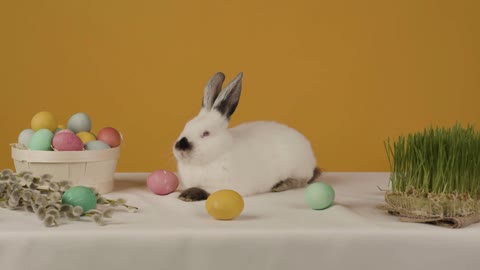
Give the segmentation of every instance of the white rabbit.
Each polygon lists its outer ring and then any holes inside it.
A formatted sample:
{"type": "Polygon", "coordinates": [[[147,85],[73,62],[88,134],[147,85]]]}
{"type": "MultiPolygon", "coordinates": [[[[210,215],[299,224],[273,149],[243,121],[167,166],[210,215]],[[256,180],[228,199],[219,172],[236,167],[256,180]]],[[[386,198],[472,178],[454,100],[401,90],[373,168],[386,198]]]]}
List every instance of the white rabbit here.
{"type": "Polygon", "coordinates": [[[299,132],[283,124],[269,121],[260,121],[244,123],[232,128],[228,128],[229,121],[237,106],[241,93],[243,73],[239,73],[222,92],[222,87],[225,77],[223,73],[218,72],[210,79],[205,88],[202,107],[198,115],[186,123],[184,128],[173,147],[173,152],[177,161],[177,166],[180,185],[178,190],[182,191],[178,198],[185,201],[197,201],[207,199],[210,193],[222,189],[232,189],[245,196],[268,192],[276,192],[305,186],[316,179],[321,173],[317,167],[316,160],[309,141],[299,132]]]}

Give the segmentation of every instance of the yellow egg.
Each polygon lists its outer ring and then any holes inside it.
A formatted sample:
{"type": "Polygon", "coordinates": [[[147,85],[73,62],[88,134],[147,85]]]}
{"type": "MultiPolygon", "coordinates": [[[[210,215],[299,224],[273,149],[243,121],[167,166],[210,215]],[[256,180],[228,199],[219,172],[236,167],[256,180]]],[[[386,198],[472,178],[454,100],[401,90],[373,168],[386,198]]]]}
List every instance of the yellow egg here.
{"type": "Polygon", "coordinates": [[[221,220],[230,220],[236,218],[243,211],[244,207],[244,200],[240,194],[233,190],[224,189],[215,192],[210,195],[206,201],[205,206],[207,211],[209,215],[216,219],[221,220]]]}
{"type": "Polygon", "coordinates": [[[57,127],[57,128],[62,129],[66,129],[65,125],[59,124],[57,127]]]}
{"type": "Polygon", "coordinates": [[[96,140],[96,136],[89,132],[83,131],[76,134],[82,141],[84,145],[85,144],[91,141],[96,140]]]}
{"type": "Polygon", "coordinates": [[[57,127],[57,121],[55,117],[52,113],[43,111],[38,113],[34,115],[31,121],[31,128],[35,131],[42,129],[47,129],[51,131],[51,132],[55,132],[55,131],[57,127]]]}

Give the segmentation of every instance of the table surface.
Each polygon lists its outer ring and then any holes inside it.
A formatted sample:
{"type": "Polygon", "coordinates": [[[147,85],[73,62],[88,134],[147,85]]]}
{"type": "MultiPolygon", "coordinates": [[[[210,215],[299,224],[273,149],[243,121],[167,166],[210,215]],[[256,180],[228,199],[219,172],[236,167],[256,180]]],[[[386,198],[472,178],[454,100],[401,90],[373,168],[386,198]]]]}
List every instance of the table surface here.
{"type": "Polygon", "coordinates": [[[297,267],[320,269],[477,269],[480,264],[480,223],[461,229],[450,229],[431,225],[404,223],[375,207],[384,202],[383,193],[378,187],[387,188],[389,173],[325,173],[319,180],[333,186],[336,192],[336,198],[333,206],[325,210],[317,211],[309,209],[303,200],[304,189],[246,197],[244,211],[237,219],[229,221],[218,221],[210,217],[205,210],[205,202],[184,202],[177,199],[178,193],[161,196],[152,194],[145,185],[147,173],[119,173],[115,175],[115,191],[104,196],[108,198],[126,198],[130,204],[141,208],[137,213],[130,213],[122,210],[116,211],[105,227],[89,221],[70,221],[48,229],[32,213],[0,209],[0,258],[2,270],[39,269],[255,269],[293,269],[297,267]]]}

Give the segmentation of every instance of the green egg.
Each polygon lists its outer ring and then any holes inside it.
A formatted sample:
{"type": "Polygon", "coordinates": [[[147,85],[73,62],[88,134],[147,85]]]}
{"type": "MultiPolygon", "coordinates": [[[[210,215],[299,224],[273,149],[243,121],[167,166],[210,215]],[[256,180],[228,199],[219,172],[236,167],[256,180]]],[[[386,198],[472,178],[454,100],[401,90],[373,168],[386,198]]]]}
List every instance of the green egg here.
{"type": "Polygon", "coordinates": [[[333,188],[329,185],[321,182],[316,182],[318,183],[313,183],[309,185],[306,189],[304,194],[304,198],[308,206],[312,209],[316,210],[320,210],[325,209],[331,206],[335,198],[335,192],[333,188]]]}
{"type": "Polygon", "coordinates": [[[34,133],[30,139],[28,146],[28,149],[33,150],[51,151],[52,150],[51,146],[53,137],[54,135],[50,130],[46,129],[40,129],[34,133]]]}
{"type": "Polygon", "coordinates": [[[96,208],[97,203],[97,199],[95,194],[90,188],[83,186],[76,186],[72,187],[65,191],[62,197],[62,204],[67,204],[73,206],[73,207],[77,206],[81,206],[84,212],[91,210],[96,208]]]}

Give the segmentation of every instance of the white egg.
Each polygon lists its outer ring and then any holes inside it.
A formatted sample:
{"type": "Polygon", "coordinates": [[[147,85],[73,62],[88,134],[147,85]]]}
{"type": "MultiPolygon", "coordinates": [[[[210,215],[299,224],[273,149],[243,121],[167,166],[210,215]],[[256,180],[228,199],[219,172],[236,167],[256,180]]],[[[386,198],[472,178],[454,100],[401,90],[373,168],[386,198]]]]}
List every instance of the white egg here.
{"type": "Polygon", "coordinates": [[[29,143],[31,138],[35,132],[33,129],[25,129],[19,134],[18,139],[18,145],[21,146],[28,147],[29,143]]]}

